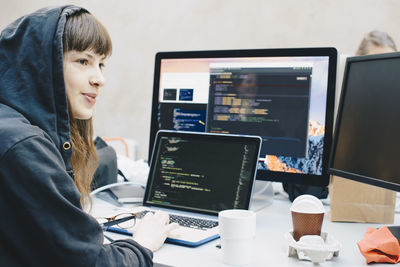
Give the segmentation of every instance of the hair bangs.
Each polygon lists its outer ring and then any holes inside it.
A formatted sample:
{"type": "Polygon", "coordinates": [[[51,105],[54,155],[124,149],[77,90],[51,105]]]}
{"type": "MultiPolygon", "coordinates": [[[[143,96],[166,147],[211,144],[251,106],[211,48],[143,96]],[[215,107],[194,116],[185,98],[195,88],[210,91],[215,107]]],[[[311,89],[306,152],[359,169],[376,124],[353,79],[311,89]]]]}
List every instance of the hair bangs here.
{"type": "Polygon", "coordinates": [[[76,13],[68,18],[65,27],[63,38],[64,52],[73,50],[80,51],[90,50],[100,55],[110,56],[112,52],[112,44],[110,36],[105,28],[94,16],[89,13],[84,13],[76,13]]]}

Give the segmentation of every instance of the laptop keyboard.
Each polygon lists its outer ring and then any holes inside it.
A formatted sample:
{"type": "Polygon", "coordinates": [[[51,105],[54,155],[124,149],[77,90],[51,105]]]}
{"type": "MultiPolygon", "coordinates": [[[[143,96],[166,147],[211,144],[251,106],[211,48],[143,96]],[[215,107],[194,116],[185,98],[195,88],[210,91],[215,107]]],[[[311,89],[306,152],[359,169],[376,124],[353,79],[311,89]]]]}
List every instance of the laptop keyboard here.
{"type": "MultiPolygon", "coordinates": [[[[204,219],[183,216],[171,214],[169,215],[170,219],[170,223],[177,223],[181,226],[186,227],[203,230],[205,230],[218,226],[218,222],[216,221],[204,219]]],[[[140,219],[144,217],[148,212],[150,212],[155,213],[152,211],[146,211],[148,210],[136,213],[136,218],[140,219]]]]}

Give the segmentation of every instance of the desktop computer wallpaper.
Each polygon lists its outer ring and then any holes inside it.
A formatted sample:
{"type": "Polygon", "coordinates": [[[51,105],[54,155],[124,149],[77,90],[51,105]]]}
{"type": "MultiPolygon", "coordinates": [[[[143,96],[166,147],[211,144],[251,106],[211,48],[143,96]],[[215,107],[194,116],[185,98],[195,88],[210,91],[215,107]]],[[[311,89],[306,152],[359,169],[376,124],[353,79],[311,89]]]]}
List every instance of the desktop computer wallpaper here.
{"type": "Polygon", "coordinates": [[[280,156],[270,155],[266,155],[265,160],[259,162],[258,168],[262,170],[267,170],[284,172],[297,173],[306,173],[317,174],[317,175],[322,173],[322,164],[323,142],[325,130],[325,126],[315,121],[309,121],[308,140],[308,158],[297,158],[280,156]]]}
{"type": "MultiPolygon", "coordinates": [[[[324,56],[319,57],[286,57],[264,58],[234,58],[212,59],[208,58],[196,59],[167,59],[162,61],[160,71],[159,102],[163,108],[158,112],[171,114],[168,118],[174,117],[175,122],[182,119],[183,123],[177,123],[181,126],[189,127],[188,131],[206,131],[207,117],[206,107],[209,103],[210,83],[210,74],[213,66],[255,66],[265,68],[273,68],[290,67],[311,69],[309,89],[309,103],[306,109],[305,122],[309,124],[302,126],[304,130],[304,153],[298,157],[289,153],[273,154],[261,153],[257,169],[261,170],[322,175],[322,161],[326,110],[328,75],[329,58],[324,56]],[[192,123],[193,119],[199,123],[192,123]],[[183,119],[179,116],[186,117],[183,119]]],[[[172,124],[165,127],[161,126],[160,129],[177,129],[176,124],[172,124]]]]}

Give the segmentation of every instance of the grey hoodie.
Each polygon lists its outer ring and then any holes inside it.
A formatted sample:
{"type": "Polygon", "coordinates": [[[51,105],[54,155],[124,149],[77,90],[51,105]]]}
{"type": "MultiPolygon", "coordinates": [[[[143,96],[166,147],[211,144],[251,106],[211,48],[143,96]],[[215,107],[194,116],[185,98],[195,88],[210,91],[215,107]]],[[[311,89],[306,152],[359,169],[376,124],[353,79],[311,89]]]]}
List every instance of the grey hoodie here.
{"type": "Polygon", "coordinates": [[[83,211],[80,202],[80,194],[75,185],[70,160],[72,149],[62,149],[65,142],[71,142],[70,138],[69,121],[63,73],[63,62],[62,37],[67,15],[83,9],[75,6],[65,6],[54,8],[46,8],[18,19],[3,30],[0,36],[0,266],[152,266],[152,252],[130,239],[117,241],[103,246],[103,234],[101,228],[95,219],[83,211]]]}

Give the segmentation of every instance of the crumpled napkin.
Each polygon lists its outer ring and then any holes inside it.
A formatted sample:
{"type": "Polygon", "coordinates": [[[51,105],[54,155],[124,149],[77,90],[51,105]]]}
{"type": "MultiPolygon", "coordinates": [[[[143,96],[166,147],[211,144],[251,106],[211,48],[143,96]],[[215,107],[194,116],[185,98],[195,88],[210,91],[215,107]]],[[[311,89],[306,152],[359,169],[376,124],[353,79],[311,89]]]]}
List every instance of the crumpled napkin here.
{"type": "Polygon", "coordinates": [[[369,263],[373,262],[380,263],[378,262],[397,263],[400,261],[400,248],[398,240],[397,240],[386,226],[384,226],[379,229],[368,227],[364,236],[362,240],[357,243],[360,251],[366,259],[368,264],[369,263]]]}

